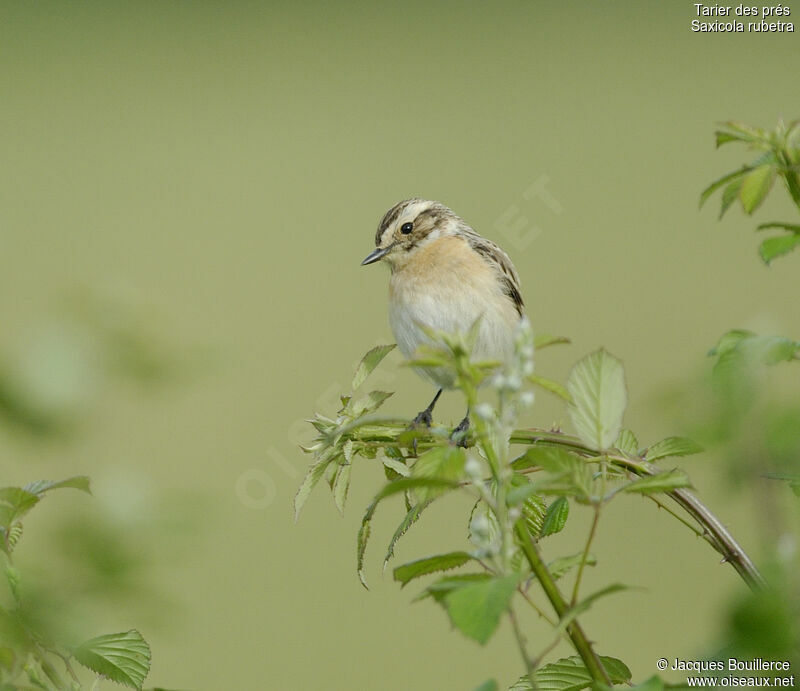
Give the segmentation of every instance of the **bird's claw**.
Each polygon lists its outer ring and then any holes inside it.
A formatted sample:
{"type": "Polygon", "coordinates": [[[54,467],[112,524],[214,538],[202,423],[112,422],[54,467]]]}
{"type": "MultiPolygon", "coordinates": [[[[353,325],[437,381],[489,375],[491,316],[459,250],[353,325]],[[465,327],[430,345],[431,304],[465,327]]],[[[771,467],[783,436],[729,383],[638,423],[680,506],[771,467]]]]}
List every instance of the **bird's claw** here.
{"type": "MultiPolygon", "coordinates": [[[[411,431],[415,431],[421,428],[428,430],[430,429],[432,422],[432,413],[430,409],[422,411],[416,415],[408,429],[411,431]]],[[[414,456],[417,456],[417,438],[416,436],[412,439],[411,446],[414,456]]]]}
{"type": "Polygon", "coordinates": [[[468,414],[452,431],[450,437],[450,441],[456,446],[462,448],[467,448],[468,444],[469,430],[470,423],[468,414]]]}

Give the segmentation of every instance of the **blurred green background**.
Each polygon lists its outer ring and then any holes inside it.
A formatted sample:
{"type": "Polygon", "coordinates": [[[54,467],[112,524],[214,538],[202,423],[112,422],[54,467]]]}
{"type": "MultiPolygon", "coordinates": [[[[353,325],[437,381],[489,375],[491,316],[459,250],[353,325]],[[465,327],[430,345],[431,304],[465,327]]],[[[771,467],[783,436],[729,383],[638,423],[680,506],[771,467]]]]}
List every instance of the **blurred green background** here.
{"type": "MultiPolygon", "coordinates": [[[[693,3],[529,1],[490,3],[3,3],[0,27],[0,151],[0,345],[8,366],[55,406],[82,410],[81,423],[69,434],[38,441],[9,427],[0,430],[4,484],[85,473],[94,479],[95,498],[63,493],[35,511],[17,556],[20,571],[45,572],[44,545],[60,545],[66,564],[85,554],[99,562],[69,627],[84,637],[138,626],[154,648],[150,684],[189,689],[470,689],[491,675],[508,684],[523,672],[507,629],[483,649],[450,630],[445,614],[379,576],[381,551],[400,515],[400,507],[378,513],[369,559],[370,593],[355,578],[355,532],[382,473],[365,461],[356,470],[347,512],[340,519],[325,491],[312,496],[298,525],[292,524],[290,502],[307,464],[297,445],[312,436],[302,421],[316,410],[331,414],[360,354],[377,342],[392,342],[386,319],[386,272],[361,266],[382,212],[400,198],[417,195],[441,200],[508,251],[517,265],[534,328],[572,337],[573,345],[538,357],[540,373],[562,379],[575,359],[602,344],[625,362],[631,401],[627,421],[645,443],[681,431],[660,409],[662,394],[706,367],[705,352],[728,327],[751,327],[799,336],[797,257],[762,266],[752,222],[736,211],[717,224],[715,204],[698,213],[698,193],[708,182],[747,159],[743,151],[713,151],[713,123],[731,117],[767,127],[800,114],[800,52],[795,34],[692,34],[693,3]],[[91,355],[74,336],[73,304],[89,300],[109,324],[152,333],[177,362],[178,380],[141,391],[127,381],[102,385],[92,380],[91,355]]],[[[601,563],[587,575],[587,591],[616,580],[648,588],[601,602],[585,619],[600,652],[624,658],[638,680],[654,673],[658,657],[694,659],[712,645],[726,603],[743,585],[706,544],[640,499],[613,504],[595,546],[601,563]]],[[[701,494],[757,557],[760,549],[747,515],[753,498],[728,492],[718,466],[706,455],[685,462],[701,494]]],[[[433,510],[397,549],[400,561],[463,545],[464,506],[433,510]]],[[[385,409],[398,415],[415,415],[433,392],[391,356],[376,381],[398,392],[385,409]]],[[[527,422],[543,427],[566,419],[560,405],[541,394],[527,422]]],[[[76,598],[87,579],[66,569],[40,575],[76,598]]],[[[579,510],[552,550],[577,545],[587,518],[579,510]]],[[[758,218],[788,220],[791,208],[776,194],[758,218]]],[[[440,420],[461,419],[462,404],[453,393],[441,403],[440,420]]],[[[533,651],[550,640],[545,626],[525,620],[533,651]]]]}

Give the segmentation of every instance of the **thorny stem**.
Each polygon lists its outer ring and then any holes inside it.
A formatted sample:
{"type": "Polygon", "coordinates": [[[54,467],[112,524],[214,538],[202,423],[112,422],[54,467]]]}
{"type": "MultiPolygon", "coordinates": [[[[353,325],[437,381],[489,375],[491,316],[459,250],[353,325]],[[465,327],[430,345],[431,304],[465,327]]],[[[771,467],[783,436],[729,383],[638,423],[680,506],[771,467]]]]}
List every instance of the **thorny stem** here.
{"type": "MultiPolygon", "coordinates": [[[[521,523],[517,523],[515,528],[521,548],[534,574],[537,578],[557,615],[562,619],[569,607],[553,578],[539,554],[536,546],[521,523]]],[[[611,682],[608,675],[577,620],[573,620],[567,627],[567,632],[576,650],[582,659],[593,680],[610,686],[611,682]]]]}
{"type": "Polygon", "coordinates": [[[523,587],[519,586],[517,590],[520,594],[528,603],[531,607],[537,614],[540,618],[544,619],[547,623],[554,627],[557,626],[557,622],[552,619],[551,617],[544,613],[541,609],[529,596],[523,587]]]}
{"type": "MultiPolygon", "coordinates": [[[[766,588],[766,582],[747,554],[719,519],[690,491],[682,489],[665,492],[702,527],[701,536],[723,556],[723,562],[729,562],[752,590],[760,590],[766,588]]],[[[363,425],[356,425],[342,433],[348,434],[355,444],[370,448],[397,446],[397,437],[406,429],[408,422],[399,420],[382,420],[363,425]]],[[[532,428],[516,430],[511,434],[510,442],[514,444],[554,446],[564,448],[585,457],[596,457],[596,452],[585,445],[578,438],[559,432],[532,428]]],[[[610,463],[641,476],[655,475],[660,471],[656,466],[638,457],[630,457],[620,453],[608,453],[607,458],[610,463]]],[[[419,448],[428,448],[448,443],[446,438],[431,437],[420,441],[419,448]]]]}

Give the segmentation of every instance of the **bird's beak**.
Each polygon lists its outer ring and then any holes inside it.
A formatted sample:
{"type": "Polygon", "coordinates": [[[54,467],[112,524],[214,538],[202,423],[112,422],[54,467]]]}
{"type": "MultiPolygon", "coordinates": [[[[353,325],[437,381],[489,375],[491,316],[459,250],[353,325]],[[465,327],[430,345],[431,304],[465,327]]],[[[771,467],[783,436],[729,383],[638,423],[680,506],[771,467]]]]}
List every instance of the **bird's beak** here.
{"type": "Polygon", "coordinates": [[[391,244],[384,248],[377,248],[366,257],[361,263],[361,266],[370,264],[378,261],[388,254],[391,250],[395,244],[391,244]]]}

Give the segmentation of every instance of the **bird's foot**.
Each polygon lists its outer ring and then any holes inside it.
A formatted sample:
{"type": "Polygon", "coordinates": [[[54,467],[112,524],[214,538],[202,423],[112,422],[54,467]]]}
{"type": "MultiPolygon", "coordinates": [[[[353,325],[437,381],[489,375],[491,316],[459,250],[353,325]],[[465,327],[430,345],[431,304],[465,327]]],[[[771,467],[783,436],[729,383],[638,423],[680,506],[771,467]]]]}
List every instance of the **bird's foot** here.
{"type": "MultiPolygon", "coordinates": [[[[429,430],[432,423],[432,410],[429,408],[416,415],[408,429],[411,432],[419,431],[420,429],[429,430]]],[[[415,435],[411,442],[411,448],[414,456],[418,456],[417,449],[417,443],[418,439],[415,435]]]]}
{"type": "Polygon", "coordinates": [[[430,428],[432,421],[432,412],[429,408],[425,410],[418,413],[412,422],[411,427],[413,429],[422,426],[426,428],[430,428]]]}
{"type": "Polygon", "coordinates": [[[453,430],[450,436],[450,441],[458,447],[467,448],[468,444],[469,431],[470,423],[468,414],[461,421],[453,430]]]}

